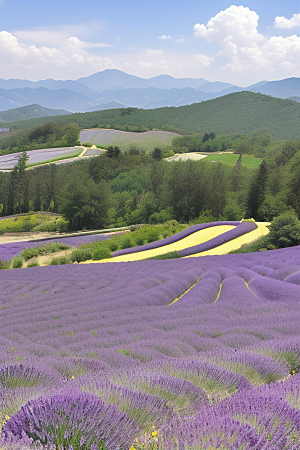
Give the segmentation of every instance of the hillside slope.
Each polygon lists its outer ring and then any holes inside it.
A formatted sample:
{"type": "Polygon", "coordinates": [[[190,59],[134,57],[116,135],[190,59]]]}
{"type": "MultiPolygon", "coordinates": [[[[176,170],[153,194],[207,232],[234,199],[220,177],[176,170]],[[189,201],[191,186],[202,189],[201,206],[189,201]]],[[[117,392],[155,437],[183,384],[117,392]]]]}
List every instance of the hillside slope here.
{"type": "MultiPolygon", "coordinates": [[[[181,130],[191,133],[203,133],[212,131],[219,135],[232,132],[242,133],[249,132],[258,128],[264,127],[265,131],[271,133],[274,137],[284,139],[295,139],[300,137],[299,121],[300,117],[300,104],[294,101],[276,98],[246,91],[227,95],[216,99],[181,107],[168,107],[146,110],[133,108],[108,110],[86,113],[76,113],[69,116],[59,116],[51,118],[43,118],[12,123],[13,129],[23,129],[41,125],[51,120],[61,123],[73,122],[78,124],[81,128],[88,128],[101,127],[107,125],[115,127],[126,125],[133,126],[143,126],[153,129],[165,129],[169,131],[181,130]]],[[[10,124],[5,123],[6,128],[10,124]]]]}
{"type": "Polygon", "coordinates": [[[61,109],[52,109],[43,107],[37,104],[34,104],[26,106],[12,109],[0,112],[0,120],[5,122],[23,120],[34,118],[43,117],[55,116],[60,115],[69,115],[71,112],[61,109]]]}

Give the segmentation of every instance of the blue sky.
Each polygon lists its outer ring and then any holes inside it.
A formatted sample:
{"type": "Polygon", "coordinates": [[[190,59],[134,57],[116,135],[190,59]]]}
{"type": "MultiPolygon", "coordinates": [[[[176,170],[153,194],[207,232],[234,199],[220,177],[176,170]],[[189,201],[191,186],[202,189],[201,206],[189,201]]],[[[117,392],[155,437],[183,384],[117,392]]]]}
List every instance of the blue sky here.
{"type": "Polygon", "coordinates": [[[206,78],[210,81],[225,81],[244,86],[263,80],[275,80],[300,75],[300,13],[299,0],[247,1],[234,2],[225,0],[84,0],[0,0],[0,39],[1,45],[0,78],[24,78],[35,80],[48,78],[61,79],[77,79],[111,67],[145,78],[167,73],[176,77],[206,78]]]}

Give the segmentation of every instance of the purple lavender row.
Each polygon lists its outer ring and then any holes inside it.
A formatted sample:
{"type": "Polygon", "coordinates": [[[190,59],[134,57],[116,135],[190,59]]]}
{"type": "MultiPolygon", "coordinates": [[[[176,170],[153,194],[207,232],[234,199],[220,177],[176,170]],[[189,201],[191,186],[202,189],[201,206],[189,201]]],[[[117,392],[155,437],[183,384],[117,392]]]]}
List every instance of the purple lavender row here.
{"type": "MultiPolygon", "coordinates": [[[[209,250],[219,246],[239,237],[256,229],[257,225],[252,222],[243,222],[238,224],[235,228],[224,233],[208,241],[186,249],[180,250],[178,253],[182,256],[187,256],[209,250]]],[[[223,223],[226,224],[231,224],[229,223],[223,223]]]]}
{"type": "Polygon", "coordinates": [[[69,446],[82,449],[87,448],[99,449],[104,447],[108,450],[115,450],[120,447],[129,448],[134,438],[140,432],[137,424],[125,413],[121,413],[118,408],[104,402],[92,394],[76,392],[75,390],[58,395],[44,398],[43,397],[30,401],[5,423],[2,429],[4,436],[4,442],[13,436],[21,441],[24,435],[45,445],[49,443],[58,446],[55,448],[70,448],[69,446]]]}
{"type": "Polygon", "coordinates": [[[291,384],[287,382],[287,386],[283,389],[281,383],[275,383],[269,386],[240,392],[225,400],[219,404],[209,408],[205,407],[192,418],[172,421],[165,425],[161,431],[165,450],[173,450],[178,448],[185,449],[202,445],[200,449],[217,448],[222,445],[231,448],[256,448],[298,450],[300,441],[300,411],[292,407],[284,397],[283,392],[286,396],[290,391],[299,392],[300,377],[296,375],[291,384]],[[256,423],[255,427],[249,424],[256,423]],[[231,446],[234,441],[234,447],[231,446]]]}
{"type": "Polygon", "coordinates": [[[110,238],[106,235],[101,234],[97,235],[74,236],[68,237],[60,237],[48,239],[41,239],[32,241],[28,241],[16,242],[4,244],[0,244],[0,260],[4,261],[10,259],[19,254],[20,254],[23,249],[28,248],[44,245],[51,243],[60,243],[72,246],[78,246],[86,243],[98,241],[104,241],[110,238]]]}
{"type": "Polygon", "coordinates": [[[224,225],[237,226],[241,222],[233,221],[226,221],[222,222],[214,222],[194,225],[178,233],[167,238],[163,239],[150,243],[139,246],[127,249],[118,250],[112,253],[112,256],[119,256],[152,249],[159,248],[166,245],[174,243],[198,231],[208,228],[216,226],[224,225]]]}

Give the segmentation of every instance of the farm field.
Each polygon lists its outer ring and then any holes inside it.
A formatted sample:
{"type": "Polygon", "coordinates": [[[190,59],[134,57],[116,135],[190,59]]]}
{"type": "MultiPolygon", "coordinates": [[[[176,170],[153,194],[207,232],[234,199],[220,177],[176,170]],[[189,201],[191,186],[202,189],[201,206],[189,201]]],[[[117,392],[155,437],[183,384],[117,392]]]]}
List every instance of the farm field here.
{"type": "MultiPolygon", "coordinates": [[[[168,238],[151,243],[136,247],[114,251],[111,258],[101,260],[101,263],[137,261],[152,258],[177,252],[178,257],[192,257],[210,255],[217,255],[226,254],[238,249],[243,245],[251,242],[268,233],[269,231],[268,227],[269,223],[260,223],[256,224],[251,222],[214,222],[214,223],[195,225],[184,230],[168,238]]],[[[90,263],[90,260],[85,263],[90,263]]]]}
{"type": "MultiPolygon", "coordinates": [[[[65,148],[54,148],[35,150],[31,150],[26,152],[29,157],[27,164],[28,168],[39,165],[47,163],[52,163],[61,164],[67,162],[71,162],[77,160],[79,158],[97,156],[104,152],[104,150],[94,148],[88,149],[83,148],[85,147],[67,147],[65,148]]],[[[0,156],[0,171],[11,170],[18,162],[19,157],[22,156],[20,152],[7,155],[0,156]]]]}
{"type": "MultiPolygon", "coordinates": [[[[27,152],[29,158],[27,164],[29,165],[42,163],[46,161],[51,161],[60,158],[74,157],[79,155],[83,151],[83,147],[67,147],[63,148],[57,148],[36,150],[32,150],[27,152]]],[[[0,170],[8,170],[13,168],[18,162],[19,157],[21,156],[21,152],[0,156],[0,170]]]]}
{"type": "Polygon", "coordinates": [[[136,145],[140,149],[147,151],[152,151],[156,147],[163,148],[171,146],[173,138],[180,135],[174,133],[165,131],[155,130],[144,132],[128,132],[110,129],[100,129],[90,129],[82,130],[80,134],[80,143],[88,142],[96,145],[117,146],[122,150],[129,150],[132,145],[136,145]]]}
{"type": "Polygon", "coordinates": [[[300,442],[300,246],[291,248],[254,253],[179,259],[163,261],[140,261],[115,264],[96,264],[38,267],[20,270],[0,270],[0,305],[1,323],[0,346],[1,384],[0,412],[2,424],[1,448],[33,448],[98,449],[139,449],[186,450],[191,449],[298,450],[300,442]]]}

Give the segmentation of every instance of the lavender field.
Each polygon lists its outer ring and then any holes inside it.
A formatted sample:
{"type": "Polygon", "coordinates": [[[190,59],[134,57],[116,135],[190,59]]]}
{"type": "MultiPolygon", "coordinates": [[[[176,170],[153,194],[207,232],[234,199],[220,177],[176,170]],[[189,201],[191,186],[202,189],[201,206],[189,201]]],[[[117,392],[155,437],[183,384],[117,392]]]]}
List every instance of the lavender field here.
{"type": "Polygon", "coordinates": [[[145,449],[178,450],[300,450],[300,246],[285,249],[253,253],[158,261],[153,260],[121,263],[36,267],[20,270],[0,270],[0,318],[1,322],[0,347],[0,419],[2,427],[0,449],[34,449],[113,450],[145,449]]]}

